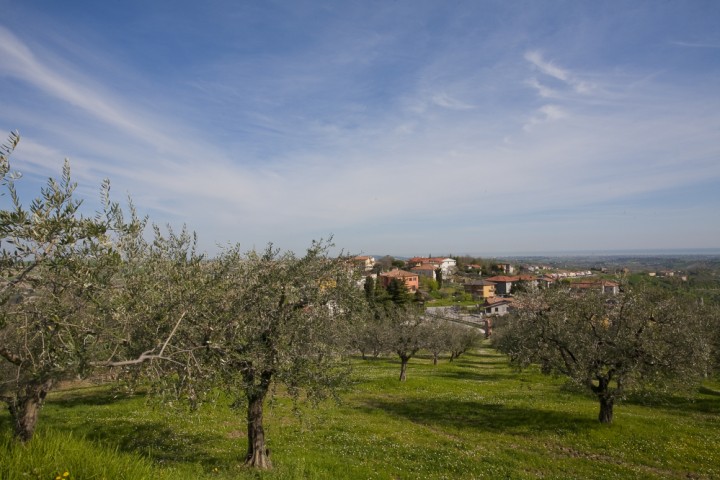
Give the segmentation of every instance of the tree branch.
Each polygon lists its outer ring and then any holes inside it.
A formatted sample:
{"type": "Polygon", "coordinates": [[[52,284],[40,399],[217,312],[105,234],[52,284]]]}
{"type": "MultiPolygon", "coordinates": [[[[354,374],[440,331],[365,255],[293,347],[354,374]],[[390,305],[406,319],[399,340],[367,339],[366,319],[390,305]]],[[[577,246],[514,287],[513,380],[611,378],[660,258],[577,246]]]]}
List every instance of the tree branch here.
{"type": "Polygon", "coordinates": [[[8,350],[4,347],[0,347],[0,356],[4,358],[11,363],[18,366],[22,364],[23,359],[19,356],[8,350]]]}
{"type": "Polygon", "coordinates": [[[142,353],[141,355],[134,359],[119,361],[113,361],[91,362],[90,365],[95,366],[115,367],[141,364],[146,361],[155,360],[163,360],[181,364],[181,363],[163,355],[168,344],[176,332],[181,322],[187,313],[185,310],[180,316],[169,336],[167,337],[158,354],[153,354],[154,349],[148,350],[142,353]]]}

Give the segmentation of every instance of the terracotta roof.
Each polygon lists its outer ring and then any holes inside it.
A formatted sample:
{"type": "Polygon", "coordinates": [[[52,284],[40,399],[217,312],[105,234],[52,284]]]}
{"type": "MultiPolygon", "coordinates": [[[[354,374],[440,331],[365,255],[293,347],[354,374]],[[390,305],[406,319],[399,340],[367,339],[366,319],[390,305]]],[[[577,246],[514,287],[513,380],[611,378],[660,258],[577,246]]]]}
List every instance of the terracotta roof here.
{"type": "Polygon", "coordinates": [[[411,268],[411,270],[435,270],[435,266],[431,264],[425,263],[418,266],[411,268]]]}
{"type": "Polygon", "coordinates": [[[518,281],[518,277],[516,276],[495,276],[488,278],[485,280],[492,282],[513,282],[518,281]]]}
{"type": "Polygon", "coordinates": [[[389,272],[379,274],[381,275],[379,276],[396,278],[407,277],[416,277],[417,275],[413,273],[402,270],[396,269],[389,272]]]}
{"type": "Polygon", "coordinates": [[[487,278],[486,280],[494,282],[508,282],[529,281],[533,281],[538,278],[532,275],[518,275],[516,276],[495,276],[487,278]]]}
{"type": "Polygon", "coordinates": [[[485,300],[485,305],[488,306],[492,306],[504,303],[510,304],[513,303],[513,299],[509,298],[501,297],[491,297],[486,299],[485,300]]]}

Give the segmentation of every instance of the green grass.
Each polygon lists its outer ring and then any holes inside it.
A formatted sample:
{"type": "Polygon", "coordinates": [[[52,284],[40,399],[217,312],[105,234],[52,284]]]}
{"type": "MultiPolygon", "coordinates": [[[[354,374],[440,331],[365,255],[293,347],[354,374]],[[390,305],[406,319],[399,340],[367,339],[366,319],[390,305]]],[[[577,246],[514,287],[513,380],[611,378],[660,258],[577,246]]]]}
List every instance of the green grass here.
{"type": "Polygon", "coordinates": [[[533,371],[516,373],[508,368],[502,356],[483,348],[451,363],[445,361],[433,368],[429,357],[411,360],[406,383],[398,383],[399,363],[392,358],[356,362],[355,382],[340,404],[326,403],[318,409],[304,409],[300,417],[293,414],[291,402],[281,396],[266,409],[266,429],[275,469],[267,474],[242,468],[245,440],[243,414],[229,409],[224,401],[195,413],[153,405],[141,396],[114,398],[109,388],[78,388],[52,394],[43,411],[37,437],[26,446],[10,443],[8,414],[0,414],[0,479],[50,479],[68,470],[72,479],[258,478],[285,479],[355,478],[359,479],[584,478],[720,478],[720,386],[709,384],[691,399],[671,396],[631,399],[616,406],[614,425],[597,424],[597,404],[591,397],[567,387],[562,379],[547,378],[533,371]]]}

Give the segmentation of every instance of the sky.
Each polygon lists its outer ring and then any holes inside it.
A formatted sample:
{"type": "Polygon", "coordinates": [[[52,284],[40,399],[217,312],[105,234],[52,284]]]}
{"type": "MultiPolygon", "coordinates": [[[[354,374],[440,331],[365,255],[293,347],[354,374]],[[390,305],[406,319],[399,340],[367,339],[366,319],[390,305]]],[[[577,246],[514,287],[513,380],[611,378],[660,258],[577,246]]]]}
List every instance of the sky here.
{"type": "Polygon", "coordinates": [[[58,177],[67,157],[87,213],[98,209],[101,181],[110,178],[114,200],[131,199],[140,212],[159,225],[187,226],[198,233],[201,248],[212,255],[229,244],[261,249],[270,241],[280,248],[302,251],[312,240],[332,236],[338,248],[350,253],[405,255],[486,255],[563,251],[720,248],[720,1],[674,1],[318,1],[19,1],[0,0],[0,138],[17,129],[23,138],[10,160],[25,175],[18,186],[28,203],[48,177],[58,177]]]}

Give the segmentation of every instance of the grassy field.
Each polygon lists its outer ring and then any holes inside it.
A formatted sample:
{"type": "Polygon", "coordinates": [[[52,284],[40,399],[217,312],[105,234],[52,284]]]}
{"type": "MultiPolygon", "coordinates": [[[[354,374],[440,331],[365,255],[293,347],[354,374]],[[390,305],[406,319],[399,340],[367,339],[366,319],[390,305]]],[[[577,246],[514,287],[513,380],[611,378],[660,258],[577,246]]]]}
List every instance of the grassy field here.
{"type": "Polygon", "coordinates": [[[515,373],[507,367],[503,357],[488,349],[479,349],[451,363],[445,361],[434,368],[429,358],[412,359],[406,383],[398,383],[399,363],[392,358],[356,362],[354,387],[342,395],[342,404],[326,403],[315,409],[303,409],[300,415],[294,414],[291,403],[281,396],[266,411],[266,429],[275,469],[268,473],[253,472],[241,466],[245,445],[242,413],[230,410],[224,401],[195,413],[149,404],[143,396],[115,398],[109,388],[87,387],[52,393],[43,411],[37,437],[25,447],[9,441],[9,420],[6,411],[0,414],[0,480],[69,478],[78,479],[278,478],[434,479],[509,478],[678,478],[720,478],[720,395],[717,384],[703,388],[693,399],[655,396],[651,403],[631,399],[617,406],[613,426],[600,425],[596,420],[597,406],[593,399],[566,386],[563,380],[541,376],[536,372],[515,373]]]}

